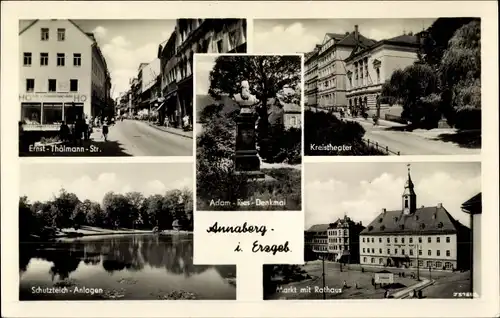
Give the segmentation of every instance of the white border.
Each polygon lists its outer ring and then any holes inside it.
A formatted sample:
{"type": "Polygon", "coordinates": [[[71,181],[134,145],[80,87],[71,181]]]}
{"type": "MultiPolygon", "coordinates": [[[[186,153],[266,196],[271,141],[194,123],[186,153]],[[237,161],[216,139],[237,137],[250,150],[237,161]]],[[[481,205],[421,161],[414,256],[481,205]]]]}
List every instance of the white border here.
{"type": "MultiPolygon", "coordinates": [[[[2,210],[2,315],[9,317],[180,317],[199,317],[203,316],[236,317],[258,316],[263,317],[376,317],[490,317],[499,315],[499,284],[498,280],[499,262],[498,229],[499,219],[498,190],[498,7],[495,1],[388,1],[286,2],[282,1],[256,2],[186,2],[117,2],[42,2],[11,2],[2,2],[1,33],[2,50],[1,68],[4,79],[1,83],[1,108],[2,210]],[[238,289],[239,301],[189,301],[187,307],[185,302],[141,301],[75,302],[18,302],[17,229],[17,193],[18,178],[16,121],[9,119],[15,116],[17,99],[16,89],[18,81],[18,19],[46,18],[101,19],[119,18],[124,19],[161,19],[184,17],[265,18],[378,18],[459,17],[480,16],[482,20],[482,62],[483,144],[482,154],[475,160],[482,160],[483,188],[483,242],[488,242],[488,246],[484,245],[482,268],[482,299],[458,300],[427,299],[418,301],[406,300],[282,301],[249,301],[261,299],[262,295],[245,297],[247,292],[253,292],[249,285],[238,289]]],[[[304,162],[322,159],[326,161],[410,161],[416,157],[403,156],[394,158],[333,157],[308,157],[304,162]]],[[[461,156],[427,156],[424,161],[460,161],[461,156]]],[[[130,162],[146,162],[150,158],[133,157],[130,162]]],[[[96,161],[110,162],[109,158],[96,158],[96,161]]],[[[31,158],[30,162],[39,162],[40,158],[31,158]]],[[[248,41],[255,38],[247,34],[248,41]]],[[[51,158],[55,162],[63,158],[51,158]]],[[[261,284],[261,279],[255,278],[261,284]]]]}

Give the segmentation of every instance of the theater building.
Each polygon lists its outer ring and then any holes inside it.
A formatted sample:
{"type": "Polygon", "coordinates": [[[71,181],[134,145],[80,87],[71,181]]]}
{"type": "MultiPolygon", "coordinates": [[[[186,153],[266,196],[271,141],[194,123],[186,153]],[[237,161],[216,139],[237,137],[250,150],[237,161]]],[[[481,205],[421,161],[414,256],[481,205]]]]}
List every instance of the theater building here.
{"type": "MultiPolygon", "coordinates": [[[[346,87],[346,96],[348,105],[351,110],[357,109],[360,112],[369,109],[374,109],[377,105],[377,100],[381,93],[384,82],[390,79],[394,71],[399,69],[403,69],[417,61],[417,52],[420,47],[420,37],[412,34],[405,34],[389,39],[379,41],[369,46],[357,46],[345,60],[347,80],[346,87]]],[[[385,105],[381,107],[389,107],[389,105],[385,105]]]]}
{"type": "Polygon", "coordinates": [[[346,90],[346,66],[344,60],[350,56],[354,48],[359,47],[368,47],[373,45],[374,41],[361,35],[356,24],[354,31],[341,34],[335,33],[327,33],[325,36],[317,57],[318,64],[317,93],[317,101],[319,106],[323,108],[332,107],[347,107],[346,90]]]}
{"type": "Polygon", "coordinates": [[[443,270],[466,269],[470,267],[470,230],[454,218],[440,202],[435,206],[417,208],[417,195],[414,190],[414,185],[408,170],[408,178],[405,184],[401,200],[401,209],[390,211],[384,209],[360,234],[360,265],[396,267],[419,268],[443,270]]]}
{"type": "Polygon", "coordinates": [[[107,65],[96,40],[92,33],[87,33],[71,20],[35,20],[19,32],[20,47],[19,51],[20,65],[19,89],[20,117],[24,130],[58,130],[62,121],[72,124],[78,116],[102,116],[109,107],[110,97],[111,81],[107,65]]]}

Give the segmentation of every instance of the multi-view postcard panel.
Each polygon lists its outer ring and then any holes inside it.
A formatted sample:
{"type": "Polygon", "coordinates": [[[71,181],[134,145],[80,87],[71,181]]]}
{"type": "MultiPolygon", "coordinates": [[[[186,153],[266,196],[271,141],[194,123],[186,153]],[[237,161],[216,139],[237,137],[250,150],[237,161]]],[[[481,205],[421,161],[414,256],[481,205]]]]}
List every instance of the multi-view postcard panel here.
{"type": "Polygon", "coordinates": [[[254,20],[254,51],[270,53],[291,52],[303,52],[305,59],[305,76],[304,152],[306,156],[439,155],[479,154],[481,146],[481,76],[480,19],[470,18],[419,18],[417,19],[298,19],[254,20]]]}
{"type": "Polygon", "coordinates": [[[109,164],[88,164],[84,165],[66,164],[22,164],[19,206],[19,250],[20,300],[137,300],[236,299],[236,266],[228,265],[207,266],[193,264],[193,171],[191,163],[155,164],[109,164]]]}
{"type": "Polygon", "coordinates": [[[305,164],[305,194],[304,265],[264,265],[264,299],[363,299],[386,298],[406,299],[413,298],[466,298],[479,297],[480,287],[481,180],[481,164],[476,162],[451,163],[447,162],[415,162],[410,164],[400,163],[325,163],[305,164]]]}
{"type": "Polygon", "coordinates": [[[206,211],[223,210],[301,210],[302,114],[301,108],[302,88],[302,56],[298,54],[292,55],[203,55],[196,54],[195,60],[196,106],[197,136],[196,149],[197,209],[206,211]]]}
{"type": "Polygon", "coordinates": [[[173,19],[169,20],[20,20],[19,136],[19,156],[193,156],[193,54],[198,53],[209,53],[246,52],[246,21],[242,19],[173,19]]]}

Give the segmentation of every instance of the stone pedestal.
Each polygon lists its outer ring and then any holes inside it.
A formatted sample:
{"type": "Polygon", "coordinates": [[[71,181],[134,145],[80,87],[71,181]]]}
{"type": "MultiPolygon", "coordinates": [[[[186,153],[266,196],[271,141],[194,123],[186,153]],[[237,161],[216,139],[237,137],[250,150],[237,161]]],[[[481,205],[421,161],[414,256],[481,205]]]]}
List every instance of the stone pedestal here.
{"type": "Polygon", "coordinates": [[[247,176],[252,179],[259,178],[264,178],[265,176],[260,170],[260,160],[256,148],[256,133],[255,129],[256,115],[247,108],[242,108],[240,114],[237,119],[236,153],[235,156],[235,173],[247,176]]]}

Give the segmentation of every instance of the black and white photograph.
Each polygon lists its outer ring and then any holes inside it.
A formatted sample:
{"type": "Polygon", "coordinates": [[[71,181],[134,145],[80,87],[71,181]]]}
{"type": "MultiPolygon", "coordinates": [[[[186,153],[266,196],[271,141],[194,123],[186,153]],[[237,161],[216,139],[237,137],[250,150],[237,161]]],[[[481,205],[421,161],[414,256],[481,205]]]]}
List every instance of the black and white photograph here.
{"type": "Polygon", "coordinates": [[[304,85],[305,94],[304,127],[304,155],[309,156],[461,155],[480,154],[481,148],[481,19],[465,18],[352,19],[298,19],[254,20],[253,51],[259,53],[302,52],[305,56],[304,85]]]}
{"type": "Polygon", "coordinates": [[[193,163],[103,164],[99,163],[85,164],[40,164],[26,163],[21,165],[19,208],[19,301],[42,300],[184,300],[211,299],[236,300],[236,266],[232,265],[193,265],[193,163]]]}
{"type": "Polygon", "coordinates": [[[305,165],[305,192],[304,265],[265,265],[263,277],[264,299],[377,299],[385,298],[406,299],[459,299],[480,297],[481,278],[480,273],[481,260],[480,245],[482,204],[481,199],[481,162],[444,162],[374,163],[315,163],[305,165]]]}
{"type": "Polygon", "coordinates": [[[195,59],[196,124],[196,205],[198,210],[210,211],[223,210],[301,210],[302,118],[302,55],[292,55],[220,55],[196,54],[195,59]]]}
{"type": "Polygon", "coordinates": [[[246,53],[246,20],[242,19],[99,20],[19,20],[20,57],[19,102],[19,156],[192,156],[194,144],[193,135],[193,53],[246,53]]]}

